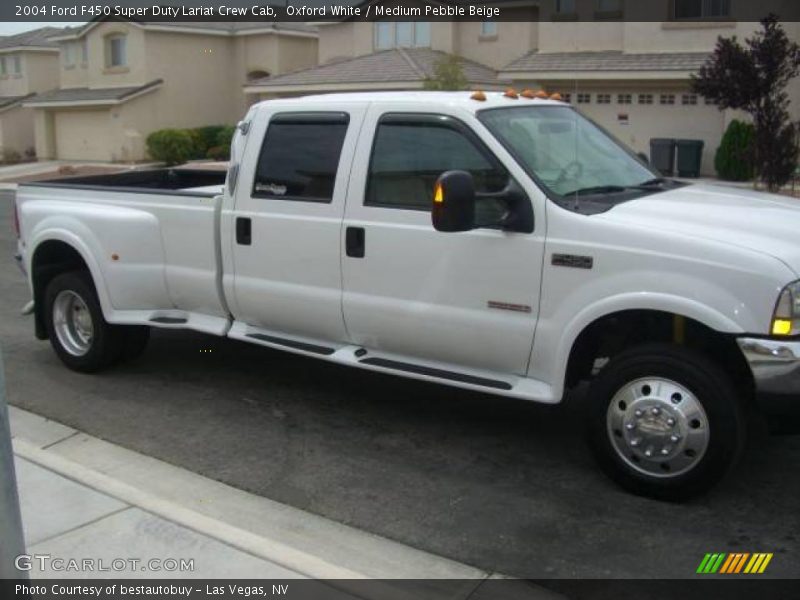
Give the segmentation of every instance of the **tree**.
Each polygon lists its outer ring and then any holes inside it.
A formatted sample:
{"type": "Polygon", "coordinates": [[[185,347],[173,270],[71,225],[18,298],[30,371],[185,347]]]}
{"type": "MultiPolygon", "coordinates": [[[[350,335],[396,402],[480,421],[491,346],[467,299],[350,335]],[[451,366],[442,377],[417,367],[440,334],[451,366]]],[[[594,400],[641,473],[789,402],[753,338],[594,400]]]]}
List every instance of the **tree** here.
{"type": "Polygon", "coordinates": [[[758,175],[766,184],[770,191],[776,191],[790,180],[796,167],[799,151],[796,132],[799,125],[792,123],[788,112],[789,98],[785,87],[800,71],[800,46],[789,39],[775,15],[771,14],[761,21],[762,29],[742,45],[736,38],[719,38],[713,54],[692,80],[693,91],[716,103],[720,110],[733,109],[744,111],[751,115],[755,128],[754,151],[755,167],[758,175]]]}
{"type": "Polygon", "coordinates": [[[437,62],[434,68],[434,73],[433,77],[429,77],[424,80],[424,89],[428,90],[445,91],[455,91],[468,89],[468,82],[462,70],[461,61],[457,56],[451,55],[447,55],[437,62]]]}
{"type": "Polygon", "coordinates": [[[720,145],[715,156],[715,168],[720,178],[731,181],[751,181],[754,176],[753,151],[754,125],[734,119],[730,124],[722,138],[720,145]]]}

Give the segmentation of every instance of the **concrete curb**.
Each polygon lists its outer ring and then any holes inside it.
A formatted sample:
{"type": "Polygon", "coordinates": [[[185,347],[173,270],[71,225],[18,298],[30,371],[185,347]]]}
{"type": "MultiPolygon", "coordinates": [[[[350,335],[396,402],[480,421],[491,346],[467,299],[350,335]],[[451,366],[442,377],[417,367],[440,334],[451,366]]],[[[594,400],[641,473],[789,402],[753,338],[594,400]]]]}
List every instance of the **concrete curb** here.
{"type": "Polygon", "coordinates": [[[329,563],[317,557],[290,547],[278,541],[259,536],[169,502],[69,460],[47,450],[42,450],[26,440],[14,438],[14,450],[17,455],[67,478],[200,533],[207,535],[248,553],[275,563],[313,578],[326,579],[363,579],[365,575],[329,563]]]}

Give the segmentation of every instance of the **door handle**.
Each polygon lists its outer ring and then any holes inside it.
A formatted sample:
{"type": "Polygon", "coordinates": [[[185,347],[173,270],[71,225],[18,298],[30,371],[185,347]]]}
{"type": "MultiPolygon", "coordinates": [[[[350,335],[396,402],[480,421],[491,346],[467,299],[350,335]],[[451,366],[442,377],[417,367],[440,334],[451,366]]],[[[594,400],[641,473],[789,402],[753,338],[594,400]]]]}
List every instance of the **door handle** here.
{"type": "Polygon", "coordinates": [[[236,217],[236,243],[242,245],[251,245],[252,239],[252,227],[250,218],[240,217],[236,217]]]}
{"type": "Polygon", "coordinates": [[[361,227],[346,227],[346,252],[347,256],[357,258],[363,258],[365,255],[365,230],[361,227]]]}

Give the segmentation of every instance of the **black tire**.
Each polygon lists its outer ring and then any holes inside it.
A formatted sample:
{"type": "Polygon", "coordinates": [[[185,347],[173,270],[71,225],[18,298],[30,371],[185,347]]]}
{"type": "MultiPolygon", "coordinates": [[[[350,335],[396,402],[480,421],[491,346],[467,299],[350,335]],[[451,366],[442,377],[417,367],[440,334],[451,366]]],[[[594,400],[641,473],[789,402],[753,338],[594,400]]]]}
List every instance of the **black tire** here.
{"type": "Polygon", "coordinates": [[[46,330],[53,349],[64,364],[72,370],[87,373],[99,371],[117,361],[123,354],[127,327],[111,325],[105,321],[90,274],[86,271],[73,271],[58,275],[49,282],[44,293],[44,317],[46,330]],[[62,292],[70,292],[78,297],[88,309],[88,314],[91,319],[92,334],[86,352],[79,355],[69,349],[59,338],[54,323],[54,307],[56,300],[62,292]]]}
{"type": "MultiPolygon", "coordinates": [[[[625,489],[638,495],[669,501],[685,500],[704,493],[716,484],[732,467],[741,455],[746,440],[746,422],[743,399],[737,392],[729,375],[704,355],[682,346],[652,343],[628,349],[612,359],[591,384],[588,395],[590,406],[589,441],[599,464],[606,474],[625,489]],[[659,397],[646,383],[647,378],[676,384],[690,392],[686,398],[674,393],[670,397],[670,404],[659,397]],[[678,416],[679,407],[690,408],[699,404],[705,414],[695,413],[699,419],[678,416]],[[622,396],[616,399],[614,408],[609,406],[616,395],[624,389],[642,397],[622,396]],[[690,438],[706,449],[701,453],[690,448],[690,438]],[[673,444],[669,436],[675,433],[683,440],[673,444]],[[668,429],[667,421],[678,422],[675,430],[668,429]],[[644,416],[632,414],[637,407],[644,416]],[[652,411],[655,407],[660,409],[657,418],[652,411]],[[637,392],[639,380],[643,380],[641,391],[637,392]],[[645,457],[645,444],[651,452],[645,457]],[[624,427],[616,428],[615,423],[624,423],[624,427]],[[670,455],[661,458],[660,450],[670,455]],[[639,447],[633,447],[637,437],[639,447]]],[[[660,390],[671,390],[668,383],[655,386],[660,390]]]]}
{"type": "Polygon", "coordinates": [[[150,338],[150,327],[146,326],[125,326],[125,337],[123,345],[124,346],[121,358],[124,360],[131,360],[139,357],[145,350],[150,338]]]}

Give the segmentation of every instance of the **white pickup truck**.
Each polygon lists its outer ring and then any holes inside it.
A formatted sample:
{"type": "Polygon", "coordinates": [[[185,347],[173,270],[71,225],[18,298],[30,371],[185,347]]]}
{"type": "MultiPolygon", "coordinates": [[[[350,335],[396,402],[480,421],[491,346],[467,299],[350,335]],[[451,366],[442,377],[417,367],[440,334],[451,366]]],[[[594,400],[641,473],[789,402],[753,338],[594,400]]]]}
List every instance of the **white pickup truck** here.
{"type": "Polygon", "coordinates": [[[665,499],[683,499],[709,488],[730,468],[743,447],[748,404],[797,409],[800,400],[800,212],[796,200],[730,188],[685,184],[665,179],[566,103],[508,93],[425,92],[334,95],[265,101],[252,107],[236,130],[228,174],[171,169],[20,184],[17,196],[19,262],[29,277],[38,338],[48,338],[61,360],[72,369],[91,372],[143,351],[151,327],[191,329],[352,366],[542,403],[559,403],[567,389],[588,380],[589,436],[603,470],[630,491],[665,499]]]}

